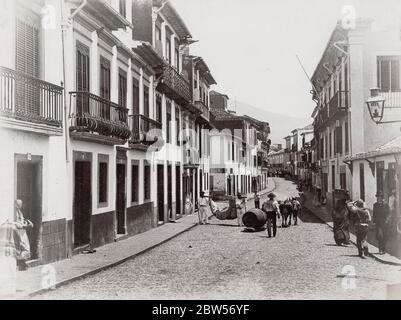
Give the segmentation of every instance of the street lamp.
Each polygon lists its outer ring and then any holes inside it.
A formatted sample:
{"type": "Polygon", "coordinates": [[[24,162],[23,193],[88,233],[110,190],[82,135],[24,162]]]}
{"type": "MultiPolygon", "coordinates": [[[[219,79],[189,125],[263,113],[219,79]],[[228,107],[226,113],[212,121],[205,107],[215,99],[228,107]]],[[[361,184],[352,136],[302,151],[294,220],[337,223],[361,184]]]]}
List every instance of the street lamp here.
{"type": "MultiPolygon", "coordinates": [[[[401,122],[401,118],[400,120],[386,121],[382,121],[384,116],[385,102],[385,101],[384,97],[380,95],[380,89],[376,87],[371,89],[370,90],[370,96],[366,102],[371,118],[376,124],[380,124],[391,123],[401,122]]],[[[401,107],[390,107],[393,109],[396,108],[401,108],[401,107]]]]}

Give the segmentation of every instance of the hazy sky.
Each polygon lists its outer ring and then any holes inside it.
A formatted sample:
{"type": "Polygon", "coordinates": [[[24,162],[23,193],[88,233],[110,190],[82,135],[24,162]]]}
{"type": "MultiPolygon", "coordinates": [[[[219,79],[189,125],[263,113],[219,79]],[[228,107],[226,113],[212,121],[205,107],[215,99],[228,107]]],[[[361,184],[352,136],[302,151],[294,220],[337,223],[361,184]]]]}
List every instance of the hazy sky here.
{"type": "Polygon", "coordinates": [[[344,5],[354,5],[357,17],[380,13],[382,17],[394,12],[399,7],[401,0],[356,0],[352,1],[332,0],[170,0],[185,21],[193,36],[199,42],[191,45],[191,53],[205,58],[218,84],[215,89],[229,95],[230,99],[236,99],[260,108],[266,109],[272,112],[290,114],[298,117],[309,118],[314,108],[310,93],[311,87],[296,58],[297,53],[310,76],[318,63],[336,23],[343,15],[342,10],[344,5]]]}

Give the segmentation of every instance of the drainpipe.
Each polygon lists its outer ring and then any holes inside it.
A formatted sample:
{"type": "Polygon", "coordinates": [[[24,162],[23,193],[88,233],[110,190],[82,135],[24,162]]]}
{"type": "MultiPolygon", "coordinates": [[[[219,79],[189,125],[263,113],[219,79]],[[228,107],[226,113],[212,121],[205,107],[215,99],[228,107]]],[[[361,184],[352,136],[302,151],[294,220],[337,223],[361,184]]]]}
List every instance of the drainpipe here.
{"type": "Polygon", "coordinates": [[[63,76],[64,98],[64,113],[63,122],[65,138],[66,163],[70,163],[69,144],[68,142],[69,138],[69,127],[68,123],[69,115],[69,110],[67,98],[66,85],[66,64],[67,66],[66,57],[66,35],[67,29],[69,25],[72,21],[75,16],[86,6],[88,0],[84,0],[79,7],[66,19],[64,13],[65,15],[65,0],[60,0],[61,8],[61,17],[62,45],[63,67],[63,76]]]}

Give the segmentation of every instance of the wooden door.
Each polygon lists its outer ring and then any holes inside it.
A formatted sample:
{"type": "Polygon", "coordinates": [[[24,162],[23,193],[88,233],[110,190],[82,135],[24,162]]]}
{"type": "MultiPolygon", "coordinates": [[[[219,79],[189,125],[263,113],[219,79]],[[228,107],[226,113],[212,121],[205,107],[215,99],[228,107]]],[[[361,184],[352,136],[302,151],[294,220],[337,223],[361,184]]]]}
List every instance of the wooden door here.
{"type": "Polygon", "coordinates": [[[117,225],[117,234],[126,234],[126,168],[125,164],[117,164],[116,171],[116,175],[117,179],[116,184],[116,203],[117,225]]]}
{"type": "Polygon", "coordinates": [[[90,234],[92,202],[91,197],[91,162],[87,161],[75,161],[74,186],[74,206],[73,210],[74,226],[74,248],[85,246],[90,244],[90,234]]]}

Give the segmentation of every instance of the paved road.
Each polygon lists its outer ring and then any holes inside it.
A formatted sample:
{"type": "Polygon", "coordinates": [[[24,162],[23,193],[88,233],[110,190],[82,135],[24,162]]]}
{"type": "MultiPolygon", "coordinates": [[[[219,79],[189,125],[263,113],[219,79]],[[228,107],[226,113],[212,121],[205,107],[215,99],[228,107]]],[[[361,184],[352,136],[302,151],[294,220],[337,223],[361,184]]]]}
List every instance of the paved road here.
{"type": "MultiPolygon", "coordinates": [[[[386,284],[401,282],[401,274],[400,267],[384,265],[370,258],[363,260],[357,257],[355,247],[335,247],[331,230],[308,212],[303,212],[299,225],[283,229],[279,228],[277,238],[268,239],[265,232],[251,233],[241,232],[241,228],[235,226],[236,221],[223,221],[213,220],[211,225],[196,227],[190,231],[144,254],[113,268],[65,286],[35,298],[42,299],[211,299],[386,299],[386,284]],[[345,272],[356,272],[356,277],[344,277],[345,272]]],[[[275,193],[281,198],[298,194],[293,183],[277,178],[275,193]]]]}

